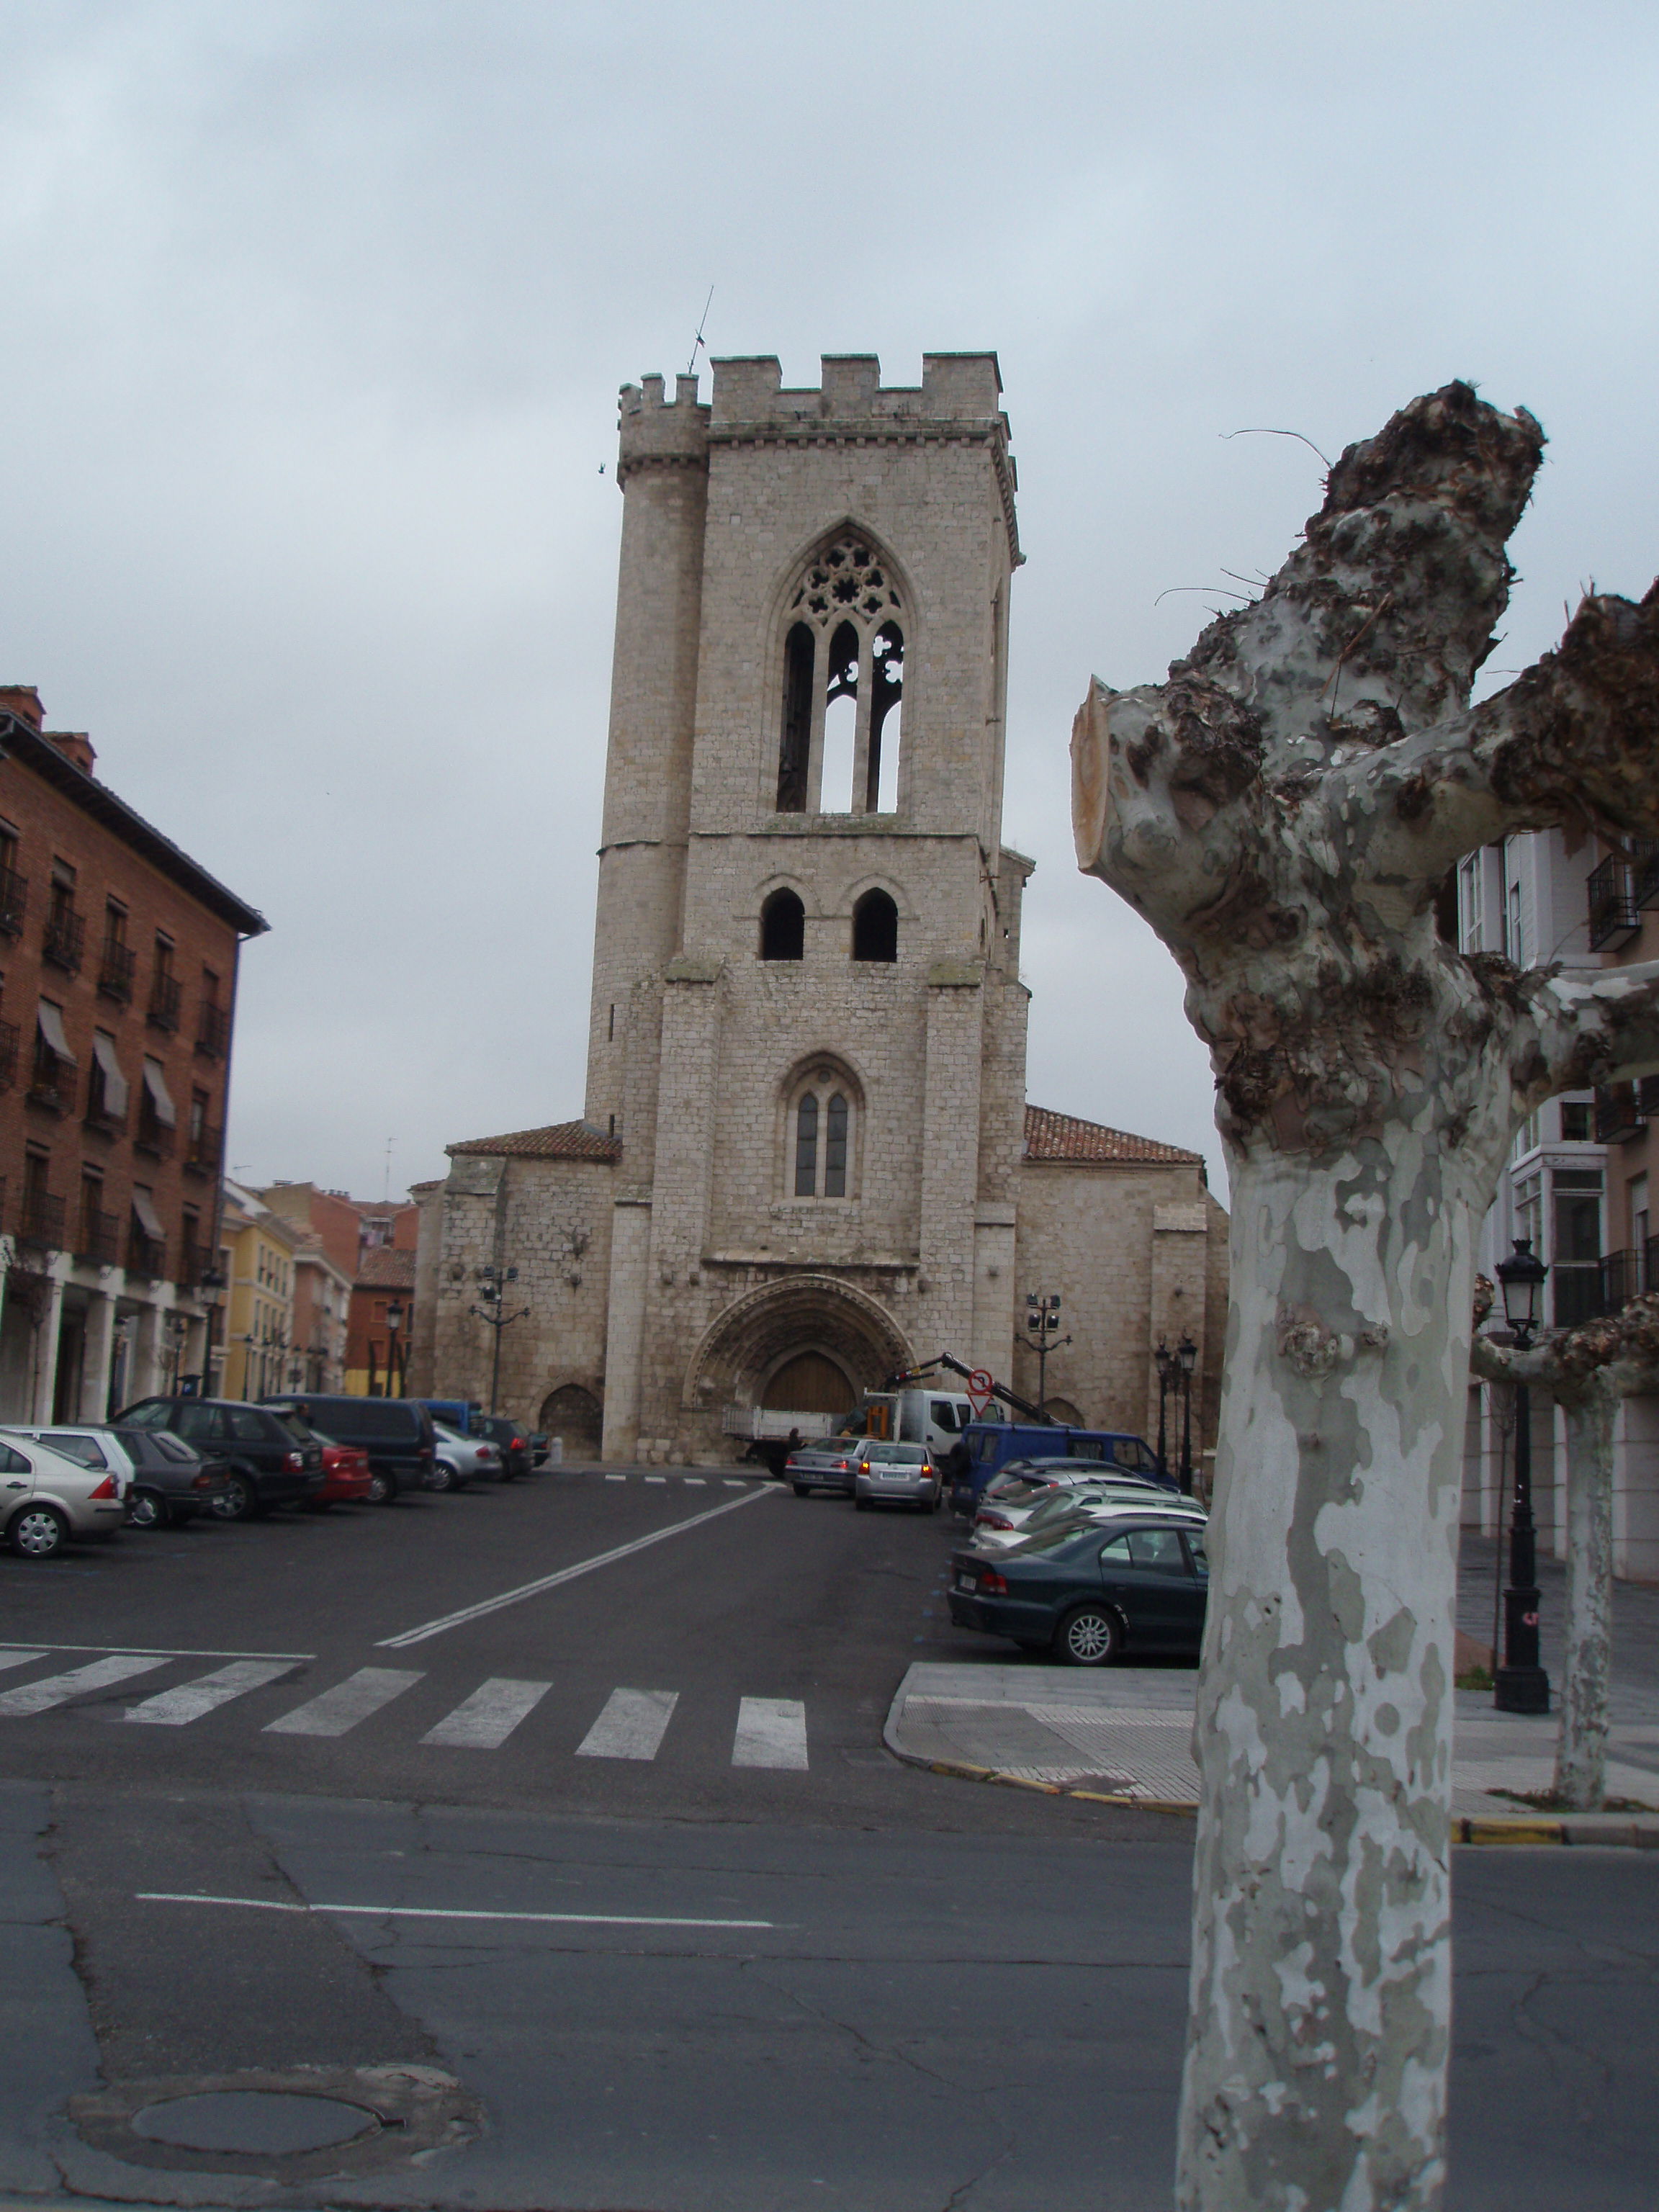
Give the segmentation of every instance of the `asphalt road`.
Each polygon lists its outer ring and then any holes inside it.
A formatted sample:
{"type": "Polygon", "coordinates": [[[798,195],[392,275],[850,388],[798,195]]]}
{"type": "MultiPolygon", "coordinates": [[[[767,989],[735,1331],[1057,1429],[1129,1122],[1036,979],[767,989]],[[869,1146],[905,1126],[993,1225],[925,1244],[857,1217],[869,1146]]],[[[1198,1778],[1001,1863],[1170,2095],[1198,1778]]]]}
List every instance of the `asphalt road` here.
{"type": "MultiPolygon", "coordinates": [[[[394,1508],[137,1538],[50,1566],[0,1565],[0,1634],[33,1658],[0,1669],[0,2011],[12,2063],[0,2071],[0,2190],[134,2202],[577,2208],[587,2212],[933,2212],[1166,2204],[1183,2009],[1190,1842],[1185,1823],[958,1783],[898,1766],[878,1747],[881,1717],[911,1659],[1009,1656],[951,1629],[939,1595],[950,1528],[739,1482],[571,1474],[394,1508]],[[455,2143],[430,2156],[389,2135],[370,2168],[325,2183],[290,2160],[236,2173],[99,2130],[70,2098],[387,2068],[459,2104],[455,2143]],[[155,1663],[52,1703],[65,1675],[121,1658],[155,1663]]],[[[1459,1855],[1454,2211],[1632,2212],[1653,2202],[1659,1861],[1631,1853],[1508,1851],[1459,1855]]]]}

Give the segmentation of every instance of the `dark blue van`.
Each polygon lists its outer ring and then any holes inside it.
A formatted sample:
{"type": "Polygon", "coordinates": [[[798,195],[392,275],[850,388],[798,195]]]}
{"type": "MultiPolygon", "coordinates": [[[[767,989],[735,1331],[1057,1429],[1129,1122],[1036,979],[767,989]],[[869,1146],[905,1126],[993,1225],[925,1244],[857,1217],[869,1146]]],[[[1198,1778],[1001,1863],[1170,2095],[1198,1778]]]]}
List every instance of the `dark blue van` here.
{"type": "Polygon", "coordinates": [[[971,1517],[987,1486],[1007,1462],[1017,1459],[1068,1457],[1076,1460],[1097,1461],[1166,1482],[1172,1490],[1179,1487],[1171,1476],[1160,1476],[1156,1453],[1143,1437],[1127,1432],[1097,1431],[1065,1425],[1010,1423],[972,1423],[963,1435],[969,1460],[969,1470],[955,1478],[951,1496],[951,1509],[962,1517],[971,1517]]]}

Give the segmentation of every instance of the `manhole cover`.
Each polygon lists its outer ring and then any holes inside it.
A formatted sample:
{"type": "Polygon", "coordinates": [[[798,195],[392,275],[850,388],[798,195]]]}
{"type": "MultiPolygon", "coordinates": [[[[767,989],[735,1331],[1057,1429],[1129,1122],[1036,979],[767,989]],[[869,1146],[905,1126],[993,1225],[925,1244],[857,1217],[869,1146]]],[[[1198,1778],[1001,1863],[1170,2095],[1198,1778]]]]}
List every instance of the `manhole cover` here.
{"type": "Polygon", "coordinates": [[[131,2124],[135,2132],[154,2142],[187,2149],[257,2154],[282,2154],[318,2150],[339,2145],[380,2127],[376,2115],[362,2106],[325,2097],[295,2093],[243,2090],[216,2092],[178,2098],[149,2106],[135,2113],[131,2124]]]}

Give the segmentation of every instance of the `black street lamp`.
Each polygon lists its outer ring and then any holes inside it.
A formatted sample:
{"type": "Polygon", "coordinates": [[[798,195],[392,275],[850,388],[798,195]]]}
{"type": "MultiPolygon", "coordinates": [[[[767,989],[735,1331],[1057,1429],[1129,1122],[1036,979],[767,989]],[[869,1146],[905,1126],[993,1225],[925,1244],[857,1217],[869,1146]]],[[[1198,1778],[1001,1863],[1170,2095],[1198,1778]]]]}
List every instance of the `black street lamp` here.
{"type": "Polygon", "coordinates": [[[1026,1324],[1032,1346],[1039,1359],[1038,1417],[1046,1419],[1046,1359],[1051,1352],[1073,1340],[1070,1336],[1057,1340],[1053,1334],[1060,1328],[1061,1300],[1059,1294],[1043,1295],[1029,1291],[1026,1301],[1028,1308],[1026,1324]]]}
{"type": "Polygon", "coordinates": [[[1174,1388],[1177,1364],[1176,1356],[1170,1351],[1164,1340],[1160,1337],[1153,1356],[1158,1373],[1159,1391],[1157,1455],[1158,1469],[1160,1480],[1167,1480],[1168,1464],[1166,1434],[1166,1402],[1170,1391],[1174,1388]]]}
{"type": "Polygon", "coordinates": [[[1184,1333],[1176,1350],[1175,1361],[1178,1369],[1182,1398],[1182,1438],[1180,1486],[1183,1494],[1191,1495],[1193,1491],[1193,1472],[1191,1424],[1191,1388],[1198,1356],[1198,1347],[1193,1340],[1184,1333]]]}
{"type": "Polygon", "coordinates": [[[486,1322],[495,1332],[489,1411],[493,1417],[497,1408],[501,1332],[518,1319],[527,1317],[532,1310],[527,1308],[507,1314],[501,1306],[505,1285],[516,1281],[518,1274],[516,1266],[502,1269],[489,1264],[478,1270],[479,1297],[483,1303],[470,1309],[472,1315],[486,1322]]]}
{"type": "Polygon", "coordinates": [[[204,1399],[212,1395],[213,1346],[217,1308],[226,1285],[225,1275],[210,1263],[199,1270],[197,1285],[198,1297],[204,1309],[204,1333],[202,1365],[198,1395],[204,1399]]]}
{"type": "MultiPolygon", "coordinates": [[[[1503,1662],[1495,1673],[1494,1704],[1497,1710],[1536,1715],[1549,1711],[1550,1694],[1547,1674],[1540,1662],[1540,1593],[1536,1582],[1535,1533],[1532,1504],[1530,1416],[1530,1391],[1526,1382],[1515,1385],[1515,1463],[1508,1583],[1504,1593],[1504,1647],[1503,1662]]],[[[1507,1320],[1517,1351],[1528,1350],[1541,1316],[1541,1291],[1549,1269],[1534,1254],[1530,1238],[1516,1239],[1513,1255],[1496,1264],[1507,1320]]]]}
{"type": "Polygon", "coordinates": [[[388,1304],[385,1316],[387,1334],[386,1395],[398,1395],[399,1336],[405,1316],[402,1302],[394,1297],[388,1304]]]}

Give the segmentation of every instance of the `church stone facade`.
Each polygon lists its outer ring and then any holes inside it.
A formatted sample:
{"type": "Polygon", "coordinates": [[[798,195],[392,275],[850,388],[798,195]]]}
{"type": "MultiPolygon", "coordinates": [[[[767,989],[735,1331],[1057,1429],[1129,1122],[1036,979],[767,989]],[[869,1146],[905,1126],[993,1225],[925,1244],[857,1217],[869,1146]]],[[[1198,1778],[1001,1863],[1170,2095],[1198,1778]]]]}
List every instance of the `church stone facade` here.
{"type": "Polygon", "coordinates": [[[584,1118],[452,1147],[448,1176],[415,1191],[422,1212],[411,1389],[485,1395],[491,1333],[473,1314],[482,1267],[514,1267],[501,1351],[503,1407],[565,1436],[568,1456],[704,1462],[729,1458],[746,1408],[835,1413],[897,1368],[945,1351],[1024,1385],[1024,1292],[1062,1291],[1073,1344],[1050,1360],[1049,1388],[1069,1412],[1139,1429],[1156,1419],[1155,1340],[1191,1334],[1203,1354],[1194,1418],[1208,1430],[1218,1378],[1225,1228],[1194,1153],[1026,1108],[1027,992],[1018,976],[1021,898],[1033,864],[1000,842],[1010,580],[1019,562],[1013,465],[994,355],[927,356],[920,387],[884,387],[873,357],[825,358],[819,388],[785,390],[775,359],[717,361],[709,404],[692,375],[623,390],[618,474],[624,507],[584,1118]]]}

